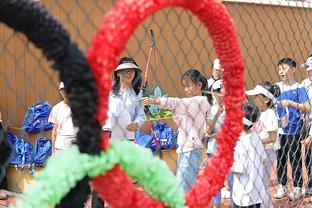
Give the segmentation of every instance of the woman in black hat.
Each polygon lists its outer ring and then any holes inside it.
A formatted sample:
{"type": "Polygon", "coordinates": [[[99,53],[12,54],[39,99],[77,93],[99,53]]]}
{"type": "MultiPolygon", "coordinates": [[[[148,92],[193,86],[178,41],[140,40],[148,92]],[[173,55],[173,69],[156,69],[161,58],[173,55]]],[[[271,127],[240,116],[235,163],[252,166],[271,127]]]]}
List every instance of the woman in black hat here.
{"type": "Polygon", "coordinates": [[[133,59],[128,57],[121,58],[117,67],[114,72],[113,81],[113,85],[109,100],[109,110],[108,114],[109,118],[106,124],[103,128],[110,128],[112,132],[111,137],[113,139],[134,139],[134,134],[142,125],[144,121],[144,108],[140,100],[141,96],[140,89],[142,81],[141,74],[141,70],[133,59]]]}
{"type": "MultiPolygon", "coordinates": [[[[111,93],[109,99],[109,104],[108,119],[103,127],[102,126],[103,131],[111,130],[111,139],[126,139],[130,140],[134,139],[134,134],[142,125],[144,121],[144,108],[140,100],[141,96],[140,89],[142,81],[141,74],[141,70],[136,63],[134,59],[127,57],[121,58],[117,67],[114,72],[113,77],[113,84],[111,93]]],[[[92,208],[103,208],[104,204],[95,191],[92,195],[92,200],[91,204],[92,208]]]]}

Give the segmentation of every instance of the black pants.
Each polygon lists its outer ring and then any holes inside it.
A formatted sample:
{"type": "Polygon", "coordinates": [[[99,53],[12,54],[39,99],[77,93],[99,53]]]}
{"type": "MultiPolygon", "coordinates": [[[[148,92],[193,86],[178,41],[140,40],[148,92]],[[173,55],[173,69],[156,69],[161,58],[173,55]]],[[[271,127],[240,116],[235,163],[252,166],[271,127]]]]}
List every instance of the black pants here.
{"type": "Polygon", "coordinates": [[[281,148],[277,151],[277,177],[280,184],[285,185],[287,184],[287,169],[288,153],[289,155],[292,171],[293,185],[296,187],[302,187],[303,183],[302,172],[302,164],[301,149],[300,136],[299,134],[297,135],[279,135],[281,144],[281,148]]]}
{"type": "Polygon", "coordinates": [[[92,192],[91,207],[94,208],[104,208],[105,206],[104,207],[104,202],[100,199],[95,191],[92,192]]]}
{"type": "Polygon", "coordinates": [[[248,206],[239,206],[234,203],[233,207],[236,208],[260,208],[260,205],[262,204],[256,204],[248,206]]]}

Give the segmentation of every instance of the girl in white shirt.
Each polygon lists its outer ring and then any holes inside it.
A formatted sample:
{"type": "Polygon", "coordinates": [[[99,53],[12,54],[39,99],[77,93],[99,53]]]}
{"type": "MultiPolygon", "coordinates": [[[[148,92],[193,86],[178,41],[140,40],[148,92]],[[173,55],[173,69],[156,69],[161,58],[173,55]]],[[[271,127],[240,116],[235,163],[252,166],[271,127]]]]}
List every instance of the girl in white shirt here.
{"type": "Polygon", "coordinates": [[[273,206],[270,195],[269,189],[269,185],[270,175],[274,161],[276,160],[276,150],[280,149],[280,144],[279,139],[277,135],[278,125],[278,120],[277,116],[275,112],[272,108],[274,107],[273,100],[274,102],[275,97],[279,96],[280,91],[278,86],[271,83],[271,82],[266,81],[256,86],[253,90],[246,91],[246,95],[251,95],[255,104],[261,111],[260,118],[254,126],[253,130],[258,134],[265,149],[267,159],[265,163],[265,167],[263,179],[265,183],[266,189],[266,195],[264,201],[264,206],[269,208],[273,206]]]}
{"type": "Polygon", "coordinates": [[[203,96],[203,91],[207,89],[207,80],[197,69],[190,69],[184,73],[181,80],[183,85],[186,98],[158,98],[154,99],[148,98],[142,98],[143,105],[149,105],[153,104],[160,105],[161,108],[168,108],[173,110],[173,118],[178,127],[178,146],[177,151],[178,155],[177,174],[177,179],[180,186],[184,192],[187,192],[191,186],[195,183],[202,155],[202,139],[204,135],[204,127],[210,115],[210,106],[208,102],[207,97],[203,96]]]}
{"type": "Polygon", "coordinates": [[[264,164],[266,157],[265,151],[260,139],[257,134],[250,129],[257,120],[259,116],[259,112],[258,108],[248,103],[244,105],[245,116],[243,119],[244,129],[241,134],[238,140],[235,148],[234,157],[234,161],[232,171],[234,173],[233,192],[233,199],[235,208],[260,208],[260,206],[263,202],[265,193],[265,187],[262,180],[263,176],[264,164]]]}

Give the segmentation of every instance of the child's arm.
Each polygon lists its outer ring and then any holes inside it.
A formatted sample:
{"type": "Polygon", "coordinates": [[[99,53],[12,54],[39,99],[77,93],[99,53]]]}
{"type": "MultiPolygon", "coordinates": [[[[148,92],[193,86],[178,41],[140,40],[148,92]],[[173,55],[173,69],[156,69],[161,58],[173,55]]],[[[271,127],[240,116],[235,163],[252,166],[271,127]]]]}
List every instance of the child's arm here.
{"type": "Polygon", "coordinates": [[[177,108],[181,108],[180,112],[181,111],[185,111],[180,114],[185,114],[187,110],[188,105],[189,107],[188,103],[185,103],[183,107],[183,104],[182,99],[178,98],[155,98],[155,99],[144,97],[146,98],[142,98],[142,101],[143,105],[149,105],[153,104],[158,105],[162,108],[167,108],[172,110],[176,110],[177,108]]]}
{"type": "Polygon", "coordinates": [[[262,142],[262,144],[265,144],[263,145],[268,144],[275,142],[276,140],[277,135],[277,131],[272,131],[268,132],[269,136],[268,137],[261,140],[262,142]]]}
{"type": "Polygon", "coordinates": [[[53,126],[52,131],[51,139],[52,145],[52,154],[56,153],[55,152],[55,144],[57,133],[58,125],[56,113],[57,114],[56,110],[57,111],[56,107],[54,106],[52,109],[48,119],[48,121],[52,123],[53,126]]]}
{"type": "Polygon", "coordinates": [[[311,107],[308,101],[307,101],[303,103],[298,103],[294,101],[290,100],[283,100],[280,102],[283,107],[290,106],[291,106],[298,109],[302,112],[309,112],[311,109],[311,107]]]}
{"type": "Polygon", "coordinates": [[[154,104],[158,105],[162,108],[167,108],[172,110],[176,113],[178,114],[187,115],[195,119],[198,114],[199,113],[203,113],[200,108],[203,106],[207,108],[203,110],[209,111],[208,106],[204,106],[205,104],[203,99],[199,98],[197,99],[193,97],[189,98],[157,98],[153,99],[145,97],[146,98],[142,98],[142,101],[143,105],[149,105],[154,104]]]}
{"type": "Polygon", "coordinates": [[[296,102],[292,100],[285,100],[281,101],[281,105],[285,107],[286,106],[291,106],[298,109],[302,112],[309,112],[311,110],[311,106],[309,102],[309,100],[306,89],[303,87],[299,87],[297,88],[298,102],[296,102]]]}
{"type": "Polygon", "coordinates": [[[223,107],[221,106],[219,106],[218,110],[214,117],[213,117],[212,121],[207,121],[207,129],[206,133],[209,135],[211,135],[214,128],[217,122],[219,117],[222,113],[223,111],[223,107]]]}
{"type": "Polygon", "coordinates": [[[264,138],[261,138],[262,145],[263,144],[269,144],[275,142],[277,137],[278,123],[278,119],[276,113],[273,111],[275,110],[270,110],[266,115],[266,117],[264,121],[263,122],[264,128],[267,132],[268,133],[268,137],[264,138]]]}
{"type": "Polygon", "coordinates": [[[58,124],[53,124],[52,133],[52,139],[51,137],[52,145],[52,153],[55,153],[55,144],[57,132],[56,133],[58,126],[58,124]]]}

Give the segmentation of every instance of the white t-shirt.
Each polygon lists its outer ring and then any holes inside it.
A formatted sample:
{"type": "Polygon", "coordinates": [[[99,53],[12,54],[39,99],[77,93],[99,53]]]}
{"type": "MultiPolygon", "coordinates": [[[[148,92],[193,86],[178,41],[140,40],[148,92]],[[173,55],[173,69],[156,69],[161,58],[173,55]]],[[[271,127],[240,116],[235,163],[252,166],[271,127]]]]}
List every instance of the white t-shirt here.
{"type": "Polygon", "coordinates": [[[212,85],[216,80],[215,79],[211,77],[211,79],[210,77],[207,81],[208,88],[210,88],[212,85]]]}
{"type": "MultiPolygon", "coordinates": [[[[312,80],[311,82],[310,78],[306,78],[306,79],[302,81],[302,84],[305,88],[307,92],[310,104],[312,104],[312,80]]],[[[305,118],[307,119],[308,123],[308,125],[311,124],[312,120],[312,110],[309,112],[307,112],[305,118]]]]}
{"type": "MultiPolygon", "coordinates": [[[[215,138],[210,138],[207,145],[207,151],[205,151],[209,154],[214,154],[217,148],[217,143],[215,138]]],[[[219,116],[213,129],[212,133],[218,132],[221,128],[225,118],[225,112],[224,110],[220,116],[219,116]]],[[[211,113],[210,120],[212,121],[214,118],[217,112],[220,107],[217,103],[211,106],[211,113]]]]}
{"type": "MultiPolygon", "coordinates": [[[[258,121],[254,124],[253,129],[259,136],[261,140],[266,138],[270,135],[269,134],[268,132],[275,131],[277,132],[278,128],[278,119],[276,114],[274,110],[272,109],[267,109],[266,111],[262,112],[261,113],[259,118],[258,121]]],[[[280,149],[280,140],[278,136],[276,136],[276,141],[265,145],[265,149],[273,149],[275,150],[280,149]]]]}
{"type": "Polygon", "coordinates": [[[233,193],[233,200],[236,205],[241,206],[248,206],[256,204],[262,203],[265,195],[265,188],[263,180],[264,164],[266,158],[266,154],[262,144],[259,137],[254,131],[250,133],[245,135],[240,136],[235,148],[234,159],[232,170],[234,172],[233,193]]]}
{"type": "Polygon", "coordinates": [[[67,149],[72,143],[72,142],[76,140],[77,132],[78,132],[78,128],[73,125],[72,119],[72,115],[70,107],[63,101],[61,101],[52,108],[49,118],[49,122],[59,125],[56,131],[56,139],[54,148],[59,149],[67,149]]]}

